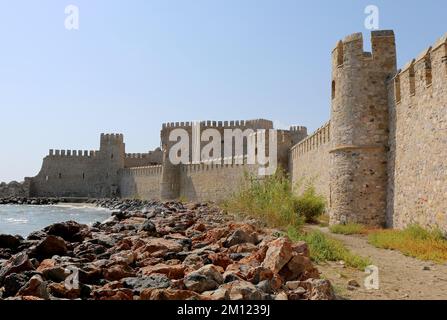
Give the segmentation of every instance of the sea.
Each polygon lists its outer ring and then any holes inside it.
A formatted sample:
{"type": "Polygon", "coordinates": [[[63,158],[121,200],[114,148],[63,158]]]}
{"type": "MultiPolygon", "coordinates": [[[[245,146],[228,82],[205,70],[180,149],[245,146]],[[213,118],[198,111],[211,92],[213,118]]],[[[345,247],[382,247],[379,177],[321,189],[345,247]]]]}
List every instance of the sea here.
{"type": "Polygon", "coordinates": [[[97,207],[92,205],[80,204],[62,204],[58,205],[39,206],[21,205],[0,205],[0,234],[19,235],[26,238],[32,232],[41,230],[50,225],[58,222],[75,221],[82,224],[92,225],[96,222],[102,222],[110,217],[111,211],[107,209],[97,207]]]}

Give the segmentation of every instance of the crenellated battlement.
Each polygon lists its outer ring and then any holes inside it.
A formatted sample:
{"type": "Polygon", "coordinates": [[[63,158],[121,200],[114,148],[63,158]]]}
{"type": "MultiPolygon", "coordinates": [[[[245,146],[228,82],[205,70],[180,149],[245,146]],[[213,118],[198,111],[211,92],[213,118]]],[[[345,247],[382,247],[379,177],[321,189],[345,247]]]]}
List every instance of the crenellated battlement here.
{"type": "Polygon", "coordinates": [[[234,156],[236,157],[221,158],[211,159],[203,161],[199,164],[187,164],[181,166],[181,171],[187,173],[192,172],[196,172],[214,170],[229,168],[239,167],[244,166],[253,166],[253,164],[248,164],[248,156],[234,156]]]}
{"type": "Polygon", "coordinates": [[[303,132],[307,134],[307,127],[301,126],[291,126],[289,130],[289,131],[294,132],[303,132]]]}
{"type": "Polygon", "coordinates": [[[126,153],[125,156],[125,158],[130,159],[144,159],[149,157],[151,153],[126,153]]]}
{"type": "Polygon", "coordinates": [[[101,136],[101,143],[123,143],[124,141],[124,135],[122,134],[114,133],[110,134],[102,133],[101,136]]]}
{"type": "Polygon", "coordinates": [[[325,145],[330,142],[331,138],[330,131],[330,121],[329,121],[323,125],[312,134],[291,148],[291,156],[295,159],[304,154],[311,151],[319,148],[320,146],[325,145]]]}
{"type": "Polygon", "coordinates": [[[385,65],[391,56],[395,55],[394,48],[395,50],[395,38],[394,31],[390,30],[380,30],[378,31],[372,31],[371,36],[372,52],[368,52],[364,51],[364,41],[362,33],[355,33],[347,36],[342,40],[338,41],[332,52],[332,64],[334,69],[357,65],[359,63],[366,63],[370,62],[376,65],[385,65]]]}
{"type": "MultiPolygon", "coordinates": [[[[273,128],[273,122],[269,120],[261,119],[257,119],[253,120],[242,120],[224,121],[220,121],[208,120],[199,122],[201,127],[216,128],[260,128],[269,129],[273,128]]],[[[185,128],[189,128],[196,122],[190,121],[192,122],[177,122],[163,123],[162,130],[169,129],[185,128]]]]}
{"type": "Polygon", "coordinates": [[[58,150],[50,149],[48,155],[48,157],[53,157],[51,158],[58,157],[64,157],[83,158],[93,158],[97,156],[98,155],[98,151],[92,150],[58,150]]]}
{"type": "Polygon", "coordinates": [[[434,83],[436,88],[443,86],[447,83],[447,33],[433,45],[426,49],[414,59],[409,62],[400,70],[397,73],[392,80],[394,85],[394,100],[397,105],[403,100],[408,100],[412,97],[416,97],[424,95],[427,90],[433,90],[432,86],[434,83]]]}
{"type": "Polygon", "coordinates": [[[156,165],[158,166],[151,166],[139,167],[127,168],[122,170],[121,173],[124,176],[146,176],[157,175],[161,175],[162,171],[162,166],[160,165],[156,165]]]}

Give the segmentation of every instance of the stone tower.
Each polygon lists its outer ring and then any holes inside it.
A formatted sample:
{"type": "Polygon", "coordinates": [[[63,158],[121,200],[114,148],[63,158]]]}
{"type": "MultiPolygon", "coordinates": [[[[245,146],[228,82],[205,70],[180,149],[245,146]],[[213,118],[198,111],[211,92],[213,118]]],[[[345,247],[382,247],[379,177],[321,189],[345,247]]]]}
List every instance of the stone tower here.
{"type": "Polygon", "coordinates": [[[125,147],[123,134],[101,134],[100,145],[100,149],[98,155],[101,166],[100,170],[101,170],[97,188],[101,188],[100,194],[105,197],[112,197],[117,196],[118,188],[120,181],[120,170],[124,168],[125,164],[125,147]]]}
{"type": "Polygon", "coordinates": [[[331,117],[332,139],[331,152],[330,213],[331,224],[335,224],[351,222],[364,224],[370,226],[381,226],[385,224],[386,208],[388,128],[387,80],[396,73],[396,54],[395,39],[393,31],[374,31],[371,38],[372,44],[372,53],[364,52],[362,33],[357,33],[349,36],[338,43],[332,54],[332,100],[331,117]]]}

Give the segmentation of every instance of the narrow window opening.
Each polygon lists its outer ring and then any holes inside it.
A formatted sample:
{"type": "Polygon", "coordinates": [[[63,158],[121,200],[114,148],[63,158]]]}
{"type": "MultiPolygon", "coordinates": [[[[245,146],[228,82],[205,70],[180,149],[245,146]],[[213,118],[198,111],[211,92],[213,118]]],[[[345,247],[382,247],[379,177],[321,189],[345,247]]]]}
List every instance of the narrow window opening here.
{"type": "Polygon", "coordinates": [[[431,86],[432,84],[432,71],[431,60],[429,56],[428,55],[425,59],[425,72],[426,86],[431,86]]]}
{"type": "Polygon", "coordinates": [[[400,103],[401,99],[401,90],[400,81],[400,77],[398,74],[395,79],[394,85],[395,87],[395,99],[396,103],[400,103]]]}
{"type": "Polygon", "coordinates": [[[62,180],[62,174],[60,172],[58,176],[60,180],[61,178],[62,180]]]}
{"type": "Polygon", "coordinates": [[[334,79],[332,82],[332,99],[335,99],[336,91],[336,84],[334,79]]]}
{"type": "Polygon", "coordinates": [[[410,93],[411,95],[415,95],[416,91],[415,82],[415,78],[414,65],[411,65],[409,70],[410,82],[410,93]]]}

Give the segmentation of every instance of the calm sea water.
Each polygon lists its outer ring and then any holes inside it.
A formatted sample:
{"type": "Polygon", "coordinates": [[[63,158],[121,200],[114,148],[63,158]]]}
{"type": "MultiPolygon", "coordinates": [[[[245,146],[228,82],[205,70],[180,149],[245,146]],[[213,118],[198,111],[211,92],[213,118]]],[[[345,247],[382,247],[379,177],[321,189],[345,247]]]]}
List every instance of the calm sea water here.
{"type": "Polygon", "coordinates": [[[0,234],[6,234],[19,235],[26,237],[32,232],[40,230],[54,223],[73,220],[79,223],[90,225],[98,221],[101,222],[110,217],[111,211],[106,209],[83,205],[71,204],[62,204],[64,205],[44,206],[7,205],[0,205],[0,234]]]}

